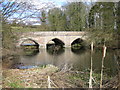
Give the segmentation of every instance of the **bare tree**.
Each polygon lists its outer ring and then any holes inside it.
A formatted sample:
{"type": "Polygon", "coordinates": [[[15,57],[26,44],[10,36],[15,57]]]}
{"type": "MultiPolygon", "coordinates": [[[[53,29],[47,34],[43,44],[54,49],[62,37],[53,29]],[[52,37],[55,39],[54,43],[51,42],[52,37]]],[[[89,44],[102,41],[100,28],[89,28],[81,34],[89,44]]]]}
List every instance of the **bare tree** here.
{"type": "Polygon", "coordinates": [[[38,6],[33,3],[30,2],[32,1],[26,1],[26,0],[24,1],[20,0],[22,1],[18,0],[11,1],[9,0],[3,0],[0,2],[0,6],[3,6],[0,8],[0,12],[2,15],[2,21],[13,20],[18,22],[22,22],[29,18],[37,18],[41,17],[37,15],[39,14],[40,16],[39,12],[40,13],[44,10],[51,8],[54,6],[53,3],[49,3],[49,2],[47,3],[43,2],[45,3],[40,3],[41,5],[41,7],[36,7],[38,6]]]}
{"type": "Polygon", "coordinates": [[[18,13],[19,14],[17,18],[19,18],[21,15],[22,17],[22,15],[26,10],[30,9],[31,6],[29,5],[25,2],[17,3],[19,2],[13,1],[15,2],[3,0],[0,4],[0,6],[2,6],[1,10],[0,11],[2,14],[3,20],[5,20],[18,13]]]}

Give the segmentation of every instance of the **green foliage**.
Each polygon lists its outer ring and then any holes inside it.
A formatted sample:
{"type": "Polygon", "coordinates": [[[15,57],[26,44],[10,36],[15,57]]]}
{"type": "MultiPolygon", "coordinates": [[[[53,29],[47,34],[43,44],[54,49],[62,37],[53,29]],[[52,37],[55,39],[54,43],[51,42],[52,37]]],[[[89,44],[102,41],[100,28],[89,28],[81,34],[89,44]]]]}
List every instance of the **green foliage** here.
{"type": "Polygon", "coordinates": [[[46,27],[46,12],[43,10],[41,13],[41,19],[40,17],[41,23],[41,25],[45,27],[46,27]]]}
{"type": "Polygon", "coordinates": [[[110,2],[99,2],[95,4],[91,9],[89,15],[89,29],[88,29],[91,34],[91,38],[90,39],[95,42],[97,43],[95,44],[101,44],[106,43],[108,44],[117,43],[112,41],[116,40],[115,34],[116,34],[115,24],[117,20],[116,16],[117,16],[118,9],[116,9],[115,4],[116,3],[110,2]]]}
{"type": "Polygon", "coordinates": [[[46,16],[45,11],[42,11],[42,16],[41,20],[42,22],[46,22],[46,16]]]}
{"type": "Polygon", "coordinates": [[[82,44],[74,44],[70,47],[73,49],[80,49],[84,47],[82,44]]]}
{"type": "Polygon", "coordinates": [[[119,29],[117,31],[120,35],[120,2],[118,2],[117,5],[118,9],[117,7],[117,28],[119,29]]]}
{"type": "Polygon", "coordinates": [[[89,15],[89,21],[90,27],[98,29],[102,29],[105,30],[108,29],[106,30],[113,29],[114,29],[114,21],[115,17],[114,12],[114,3],[110,2],[98,2],[100,3],[96,3],[91,9],[89,15]]]}
{"type": "MultiPolygon", "coordinates": [[[[88,69],[84,69],[86,70],[79,71],[79,73],[76,73],[69,75],[69,79],[73,82],[76,80],[81,80],[83,82],[84,86],[84,87],[88,87],[89,83],[88,84],[89,80],[89,74],[90,70],[88,69]]],[[[97,72],[94,72],[94,70],[92,75],[93,77],[93,87],[99,87],[99,85],[101,74],[97,72]]],[[[103,79],[104,82],[109,80],[113,78],[111,77],[110,76],[106,74],[106,71],[103,76],[104,80],[103,79]]]]}
{"type": "MultiPolygon", "coordinates": [[[[86,12],[87,5],[86,5],[81,2],[73,2],[67,4],[61,8],[54,8],[50,9],[48,13],[44,10],[40,12],[39,11],[40,15],[41,25],[35,26],[30,25],[26,26],[22,24],[16,24],[16,21],[15,21],[11,24],[13,25],[3,24],[3,32],[2,30],[3,36],[3,47],[10,48],[14,45],[13,44],[15,37],[14,37],[12,32],[21,32],[38,31],[81,31],[86,30],[82,27],[86,27],[86,23],[87,23],[86,19],[87,15],[87,10],[86,12]]],[[[109,44],[114,43],[115,43],[114,40],[118,40],[115,38],[117,38],[116,34],[120,33],[120,6],[118,2],[117,4],[117,8],[115,7],[115,3],[111,2],[97,2],[91,9],[89,12],[89,18],[88,16],[89,26],[88,30],[91,34],[90,40],[91,38],[91,40],[96,42],[96,44],[102,44],[105,42],[109,44]],[[117,25],[117,30],[113,27],[115,27],[115,22],[117,25]]]]}
{"type": "Polygon", "coordinates": [[[11,26],[11,29],[13,33],[16,32],[30,32],[34,31],[32,32],[39,31],[49,31],[49,26],[45,25],[39,25],[37,26],[23,26],[25,27],[19,26],[11,26]]]}
{"type": "Polygon", "coordinates": [[[12,88],[23,88],[23,82],[25,82],[18,79],[15,79],[17,77],[13,77],[15,78],[11,80],[9,80],[11,81],[6,84],[8,85],[12,88]]]}
{"type": "Polygon", "coordinates": [[[11,30],[11,26],[5,23],[3,23],[2,26],[2,40],[3,48],[10,49],[14,49],[15,45],[14,46],[14,41],[16,38],[13,34],[11,30]]]}
{"type": "Polygon", "coordinates": [[[71,31],[81,31],[82,26],[81,25],[82,21],[81,20],[82,16],[81,18],[82,14],[81,13],[82,6],[81,8],[81,3],[75,2],[77,3],[71,3],[67,5],[69,6],[66,6],[66,11],[65,12],[67,16],[68,20],[68,29],[71,31]]]}
{"type": "Polygon", "coordinates": [[[9,86],[12,88],[23,88],[21,85],[20,86],[18,82],[12,82],[8,84],[10,85],[9,86]]]}
{"type": "Polygon", "coordinates": [[[48,20],[51,28],[50,29],[50,30],[57,31],[61,31],[61,30],[65,31],[66,29],[66,14],[65,16],[64,12],[61,12],[63,11],[58,8],[53,8],[55,9],[50,10],[48,14],[48,20]]]}
{"type": "Polygon", "coordinates": [[[91,34],[90,39],[90,43],[91,41],[91,40],[95,42],[97,44],[102,44],[112,41],[114,38],[113,33],[111,33],[111,30],[107,31],[103,31],[100,29],[93,29],[88,32],[91,34]]]}
{"type": "Polygon", "coordinates": [[[86,8],[84,4],[79,2],[73,3],[75,2],[71,3],[70,3],[64,6],[62,9],[58,8],[54,8],[49,11],[48,16],[48,22],[50,23],[48,23],[51,27],[50,31],[51,30],[58,31],[80,31],[84,28],[82,27],[85,27],[85,18],[86,14],[85,9],[86,8]]]}

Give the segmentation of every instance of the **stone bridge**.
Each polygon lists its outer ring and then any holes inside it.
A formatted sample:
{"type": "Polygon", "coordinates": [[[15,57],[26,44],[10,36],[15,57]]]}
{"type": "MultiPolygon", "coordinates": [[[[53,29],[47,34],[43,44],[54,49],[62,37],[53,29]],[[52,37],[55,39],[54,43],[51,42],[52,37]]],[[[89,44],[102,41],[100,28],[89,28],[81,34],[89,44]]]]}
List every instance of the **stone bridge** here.
{"type": "Polygon", "coordinates": [[[39,48],[46,48],[46,46],[49,42],[54,41],[54,42],[58,42],[64,45],[64,47],[71,47],[71,45],[75,40],[80,39],[84,41],[85,39],[86,41],[87,35],[86,34],[88,33],[81,31],[41,31],[39,32],[30,32],[22,33],[19,37],[18,41],[17,42],[17,46],[19,47],[22,43],[23,42],[28,39],[29,39],[37,43],[38,45],[39,43],[39,48]]]}

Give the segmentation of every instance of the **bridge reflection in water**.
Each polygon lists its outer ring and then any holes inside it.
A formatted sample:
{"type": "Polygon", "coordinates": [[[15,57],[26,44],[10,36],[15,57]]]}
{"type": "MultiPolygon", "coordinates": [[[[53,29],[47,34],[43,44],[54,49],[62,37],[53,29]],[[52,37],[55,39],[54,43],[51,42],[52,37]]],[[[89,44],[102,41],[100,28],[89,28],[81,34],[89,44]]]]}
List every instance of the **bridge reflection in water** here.
{"type": "MultiPolygon", "coordinates": [[[[90,50],[80,50],[76,51],[76,50],[74,51],[70,49],[72,48],[65,48],[62,52],[53,54],[54,53],[49,52],[45,49],[39,49],[40,52],[38,52],[35,54],[31,56],[32,55],[28,56],[30,55],[23,55],[25,54],[23,51],[23,54],[20,54],[20,59],[14,62],[17,63],[23,63],[23,65],[28,66],[41,66],[45,65],[50,64],[54,65],[60,68],[63,68],[65,64],[66,65],[71,66],[74,68],[72,69],[79,70],[83,70],[90,69],[90,50]]],[[[116,63],[114,59],[114,51],[108,51],[105,59],[104,65],[105,69],[109,75],[112,75],[116,74],[117,68],[116,64],[114,63],[116,63]]],[[[93,56],[94,56],[93,59],[93,71],[100,72],[101,68],[101,66],[102,52],[100,51],[94,51],[93,56]]]]}
{"type": "Polygon", "coordinates": [[[38,49],[39,48],[39,44],[33,40],[31,39],[27,39],[23,41],[20,46],[24,49],[38,49]]]}
{"type": "MultiPolygon", "coordinates": [[[[52,64],[61,68],[65,67],[64,66],[64,65],[68,65],[68,66],[72,65],[75,70],[82,70],[89,69],[90,67],[90,51],[88,50],[78,50],[74,48],[63,48],[64,47],[69,47],[74,46],[72,47],[80,46],[78,45],[79,43],[81,47],[83,45],[87,42],[86,39],[87,37],[85,32],[60,32],[56,33],[52,32],[40,32],[36,33],[37,32],[33,33],[29,33],[23,34],[18,41],[17,45],[19,46],[23,46],[24,47],[26,45],[31,46],[28,44],[36,45],[40,52],[37,53],[31,57],[31,55],[20,55],[20,60],[18,60],[15,62],[22,63],[25,65],[33,65],[38,66],[43,65],[52,64]],[[60,53],[58,52],[54,52],[56,53],[47,50],[46,47],[49,48],[49,46],[53,46],[52,45],[56,46],[60,46],[64,49],[60,53]],[[53,43],[48,43],[51,42],[53,43]],[[41,48],[43,47],[44,49],[41,48]]],[[[117,70],[116,69],[117,67],[115,63],[114,56],[114,52],[108,51],[106,56],[104,65],[109,75],[111,75],[115,74],[117,70]]],[[[102,52],[100,51],[95,51],[93,55],[93,70],[96,71],[100,71],[101,69],[101,64],[102,52]]]]}

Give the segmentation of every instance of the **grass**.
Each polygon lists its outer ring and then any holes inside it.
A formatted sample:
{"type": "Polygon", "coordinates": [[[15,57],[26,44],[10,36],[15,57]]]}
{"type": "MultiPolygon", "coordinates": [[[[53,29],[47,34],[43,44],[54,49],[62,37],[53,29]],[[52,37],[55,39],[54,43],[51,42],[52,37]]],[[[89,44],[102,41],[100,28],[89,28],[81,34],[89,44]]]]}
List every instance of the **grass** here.
{"type": "Polygon", "coordinates": [[[5,73],[4,71],[3,78],[3,83],[5,83],[1,85],[4,87],[5,86],[11,88],[23,88],[25,84],[24,85],[24,81],[22,81],[22,80],[17,77],[19,76],[15,76],[16,74],[15,75],[10,72],[12,71],[9,71],[5,73]],[[8,77],[7,78],[4,76],[8,75],[8,77]]]}
{"type": "Polygon", "coordinates": [[[10,85],[9,86],[12,88],[24,88],[18,83],[20,82],[12,82],[8,84],[10,85]]]}
{"type": "MultiPolygon", "coordinates": [[[[89,82],[88,84],[89,80],[89,71],[90,73],[89,69],[84,70],[79,72],[84,72],[82,73],[77,73],[76,75],[76,73],[69,75],[69,78],[67,78],[73,82],[75,82],[77,80],[82,81],[84,85],[82,86],[87,87],[89,86],[89,82]]],[[[93,83],[93,87],[99,87],[100,81],[100,75],[101,77],[100,73],[94,72],[93,72],[92,76],[93,74],[93,80],[94,78],[93,83]]],[[[108,75],[104,73],[103,78],[104,78],[104,82],[109,80],[112,78],[108,76],[108,75]]]]}
{"type": "Polygon", "coordinates": [[[76,73],[72,74],[69,76],[69,80],[73,81],[71,82],[81,81],[82,82],[84,87],[88,87],[88,83],[87,83],[89,79],[89,74],[86,72],[82,73],[76,73]]]}
{"type": "Polygon", "coordinates": [[[19,78],[18,80],[17,77],[11,77],[10,80],[7,81],[10,81],[6,83],[7,86],[11,88],[23,88],[24,87],[23,84],[23,80],[22,82],[19,78]]]}
{"type": "Polygon", "coordinates": [[[27,27],[15,26],[10,27],[12,28],[12,32],[26,32],[39,31],[50,31],[44,28],[38,27],[31,28],[33,27],[27,27]]]}

